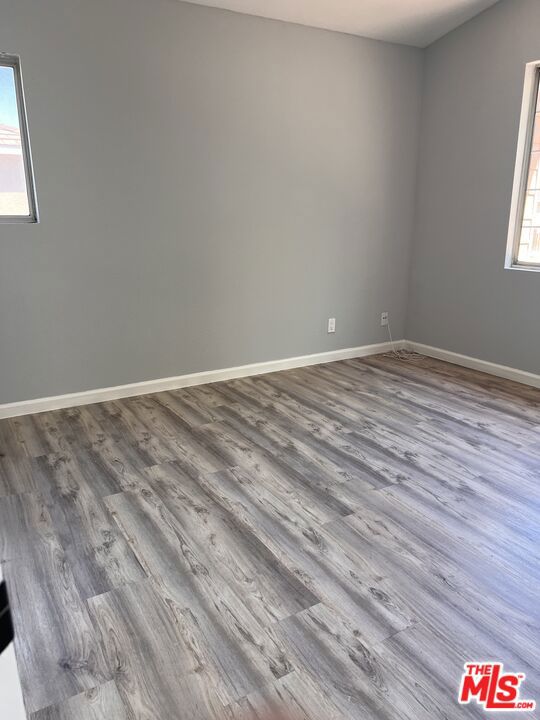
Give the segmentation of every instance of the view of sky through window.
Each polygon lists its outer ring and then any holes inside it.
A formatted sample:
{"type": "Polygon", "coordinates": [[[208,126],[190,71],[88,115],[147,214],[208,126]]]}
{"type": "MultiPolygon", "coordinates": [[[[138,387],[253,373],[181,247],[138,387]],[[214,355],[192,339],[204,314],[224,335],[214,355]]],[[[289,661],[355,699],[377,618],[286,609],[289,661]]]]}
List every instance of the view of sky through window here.
{"type": "Polygon", "coordinates": [[[0,216],[28,216],[30,212],[27,191],[26,178],[17,101],[15,74],[14,68],[9,66],[0,66],[0,216]]]}

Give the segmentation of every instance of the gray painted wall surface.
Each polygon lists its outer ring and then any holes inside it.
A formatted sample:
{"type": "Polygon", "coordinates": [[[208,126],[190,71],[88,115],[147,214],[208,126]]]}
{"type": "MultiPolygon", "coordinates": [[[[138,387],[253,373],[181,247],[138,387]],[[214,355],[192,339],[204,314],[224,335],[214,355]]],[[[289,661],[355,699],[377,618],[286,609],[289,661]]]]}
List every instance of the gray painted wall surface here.
{"type": "Polygon", "coordinates": [[[387,338],[379,323],[379,312],[390,310],[395,337],[403,337],[412,228],[423,53],[417,50],[165,0],[1,0],[0,50],[21,54],[41,218],[39,226],[0,225],[0,402],[10,402],[383,341],[387,338]],[[337,335],[326,335],[326,320],[337,317],[337,335]]]}
{"type": "Polygon", "coordinates": [[[540,2],[536,0],[504,0],[436,43],[426,51],[415,237],[411,265],[411,280],[406,337],[410,339],[536,373],[540,373],[540,274],[504,269],[505,254],[525,67],[526,62],[540,59],[540,2]]]}

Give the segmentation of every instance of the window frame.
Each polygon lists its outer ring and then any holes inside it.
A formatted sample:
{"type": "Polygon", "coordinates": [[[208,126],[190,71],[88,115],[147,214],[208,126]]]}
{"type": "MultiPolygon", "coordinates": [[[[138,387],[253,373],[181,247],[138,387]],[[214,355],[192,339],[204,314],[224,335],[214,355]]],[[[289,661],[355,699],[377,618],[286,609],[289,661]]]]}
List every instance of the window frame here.
{"type": "Polygon", "coordinates": [[[518,260],[519,248],[525,208],[528,176],[531,159],[533,136],[538,96],[540,89],[540,60],[526,64],[526,69],[517,148],[507,245],[505,264],[505,268],[525,271],[540,272],[540,263],[526,263],[518,260]]]}
{"type": "Polygon", "coordinates": [[[29,223],[39,223],[39,216],[36,195],[34,175],[24,91],[22,77],[20,57],[9,53],[0,53],[0,66],[13,68],[20,131],[23,160],[25,172],[27,194],[29,210],[29,214],[24,216],[20,215],[0,215],[0,224],[29,223]]]}

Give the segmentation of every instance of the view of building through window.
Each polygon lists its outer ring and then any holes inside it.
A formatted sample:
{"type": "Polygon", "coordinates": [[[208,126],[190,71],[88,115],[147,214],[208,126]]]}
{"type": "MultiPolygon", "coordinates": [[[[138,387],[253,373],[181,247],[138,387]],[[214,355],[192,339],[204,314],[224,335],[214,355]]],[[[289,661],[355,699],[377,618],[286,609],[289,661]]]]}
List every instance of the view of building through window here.
{"type": "Polygon", "coordinates": [[[17,216],[25,217],[30,215],[30,209],[27,189],[25,165],[21,135],[21,131],[17,97],[16,80],[14,67],[0,65],[0,216],[17,216]]]}
{"type": "Polygon", "coordinates": [[[535,119],[534,120],[531,153],[525,195],[524,210],[518,254],[518,262],[526,264],[540,264],[540,89],[537,95],[535,119]]]}

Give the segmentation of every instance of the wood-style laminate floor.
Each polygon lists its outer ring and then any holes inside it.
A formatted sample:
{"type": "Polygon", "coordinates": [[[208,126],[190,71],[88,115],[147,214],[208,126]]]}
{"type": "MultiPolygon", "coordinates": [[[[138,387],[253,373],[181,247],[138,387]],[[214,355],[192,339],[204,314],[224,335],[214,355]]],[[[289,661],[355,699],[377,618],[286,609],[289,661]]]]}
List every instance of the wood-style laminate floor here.
{"type": "Polygon", "coordinates": [[[246,720],[281,711],[298,720],[425,720],[486,717],[478,705],[458,706],[457,691],[465,661],[501,660],[509,670],[527,674],[521,697],[540,699],[540,391],[426,358],[412,363],[378,356],[2,421],[0,425],[0,552],[15,614],[17,659],[30,720],[246,720]]]}

